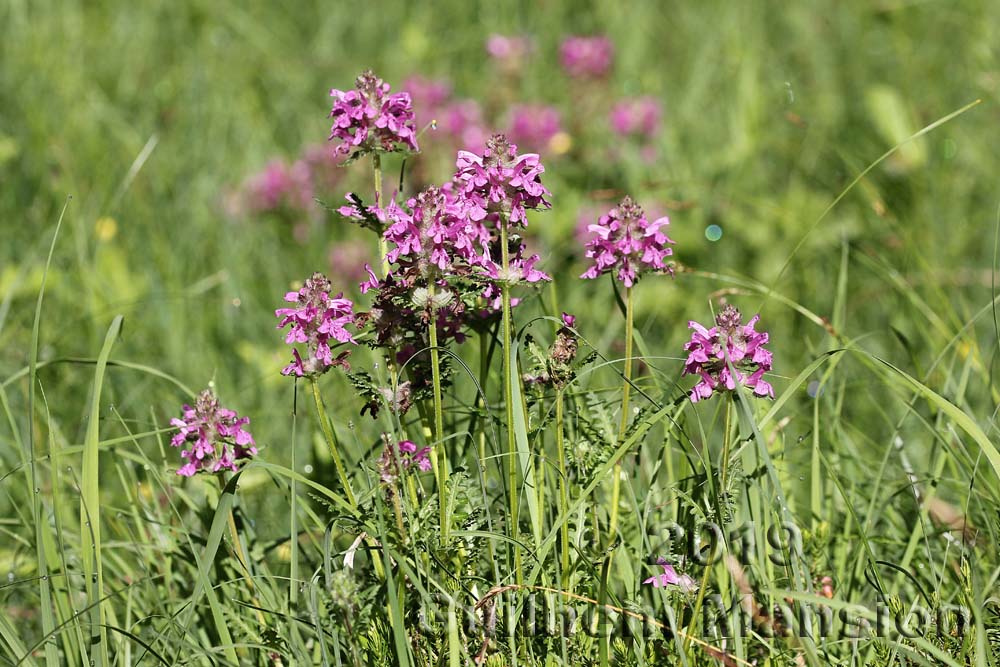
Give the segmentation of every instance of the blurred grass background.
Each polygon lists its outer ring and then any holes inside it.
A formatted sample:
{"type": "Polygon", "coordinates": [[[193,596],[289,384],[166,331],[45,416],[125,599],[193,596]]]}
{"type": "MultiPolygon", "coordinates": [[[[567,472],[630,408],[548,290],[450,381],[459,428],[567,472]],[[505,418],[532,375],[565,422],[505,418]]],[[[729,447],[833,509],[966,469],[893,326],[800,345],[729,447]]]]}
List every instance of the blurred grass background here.
{"type": "MultiPolygon", "coordinates": [[[[653,94],[663,102],[665,114],[657,163],[590,170],[563,161],[550,164],[545,178],[555,207],[532,220],[547,250],[567,256],[580,208],[592,204],[592,190],[627,190],[669,205],[677,259],[687,267],[757,279],[843,328],[843,334],[919,376],[976,310],[989,303],[997,203],[1000,4],[993,2],[828,2],[582,3],[569,0],[504,4],[455,2],[295,3],[284,6],[199,1],[127,3],[6,0],[0,8],[0,376],[8,379],[27,364],[34,301],[55,222],[68,194],[72,197],[52,268],[43,319],[41,359],[95,356],[114,313],[125,314],[124,333],[113,358],[149,364],[198,389],[214,378],[225,401],[247,416],[267,458],[284,463],[292,387],[277,375],[287,355],[272,314],[290,284],[328,266],[329,239],[360,234],[331,215],[311,244],[295,243],[285,227],[227,219],[222,210],[223,193],[275,156],[289,156],[327,136],[328,89],[350,87],[357,73],[370,66],[395,87],[413,73],[449,79],[462,96],[488,100],[497,83],[483,46],[489,33],[532,35],[538,45],[514,101],[555,103],[574,114],[572,90],[558,66],[557,45],[566,34],[607,33],[617,46],[609,96],[653,94]],[[889,148],[934,121],[979,98],[983,103],[896,153],[859,184],[807,237],[812,223],[857,174],[889,148]],[[849,258],[848,305],[838,319],[832,311],[835,287],[845,249],[849,258]],[[704,236],[712,223],[724,231],[716,243],[704,236]]],[[[688,319],[709,319],[708,296],[729,284],[683,272],[673,281],[652,278],[640,286],[638,323],[653,353],[679,357],[688,319]]],[[[113,368],[104,398],[142,430],[164,425],[185,398],[174,386],[143,374],[113,368]]],[[[580,329],[608,347],[621,332],[607,285],[572,280],[584,267],[578,259],[543,260],[542,268],[559,274],[560,306],[581,313],[580,329]]],[[[832,343],[824,330],[770,299],[763,312],[780,376],[791,377],[832,343]]],[[[40,371],[50,410],[68,442],[82,441],[91,368],[60,364],[40,371]]],[[[972,413],[990,415],[995,336],[986,317],[961,338],[959,365],[968,359],[984,382],[961,389],[972,413]]],[[[885,386],[861,373],[851,380],[847,410],[875,442],[894,422],[878,408],[885,386]]],[[[336,379],[339,420],[355,419],[361,403],[342,379],[336,379]]],[[[0,426],[0,459],[9,471],[20,461],[9,425],[0,426]]],[[[24,414],[27,388],[23,379],[5,386],[14,414],[24,414]]],[[[955,389],[942,375],[928,384],[947,394],[955,389]]],[[[680,363],[666,361],[663,372],[679,376],[680,363]]],[[[756,294],[744,301],[748,310],[763,300],[756,294]]],[[[102,438],[117,430],[111,417],[102,438]]]]}

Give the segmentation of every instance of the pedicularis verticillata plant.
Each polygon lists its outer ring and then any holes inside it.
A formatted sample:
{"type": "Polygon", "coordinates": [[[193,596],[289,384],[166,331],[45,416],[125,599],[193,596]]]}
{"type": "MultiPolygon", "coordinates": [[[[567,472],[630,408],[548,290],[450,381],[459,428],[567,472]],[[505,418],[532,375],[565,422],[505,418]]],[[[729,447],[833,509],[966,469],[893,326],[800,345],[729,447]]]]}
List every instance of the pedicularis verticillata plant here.
{"type": "MultiPolygon", "coordinates": [[[[551,281],[522,237],[532,212],[551,208],[550,193],[541,181],[545,170],[538,155],[520,152],[503,133],[489,137],[482,152],[457,151],[452,179],[406,198],[382,193],[381,158],[388,153],[410,154],[418,149],[411,98],[406,92],[390,93],[390,86],[366,71],[349,91],[333,90],[331,149],[345,164],[365,155],[373,158],[374,196],[369,206],[358,193],[349,193],[340,215],[377,235],[380,249],[358,287],[369,307],[357,306],[317,271],[284,297],[288,305],[275,311],[293,359],[280,373],[309,383],[320,426],[336,469],[341,492],[357,521],[388,506],[395,533],[378,544],[362,530],[354,543],[392,549],[422,545],[421,567],[443,567],[449,577],[513,583],[506,590],[530,589],[537,574],[525,585],[524,545],[533,543],[532,559],[543,551],[538,466],[547,404],[554,410],[560,525],[548,527],[558,535],[558,581],[567,592],[587,581],[572,556],[581,549],[583,525],[570,535],[571,506],[586,499],[574,496],[578,450],[598,429],[570,427],[565,416],[567,404],[575,411],[570,422],[589,423],[572,391],[597,351],[584,356],[577,318],[565,313],[555,319],[554,341],[547,348],[514,334],[515,289],[551,281]],[[334,366],[343,369],[365,402],[362,412],[383,424],[381,451],[366,467],[348,464],[318,382],[334,366]],[[502,479],[488,482],[486,442],[493,424],[484,393],[454,406],[444,404],[459,346],[472,336],[480,344],[480,390],[486,390],[493,349],[499,345],[504,418],[497,420],[506,434],[506,448],[497,452],[502,479]],[[477,526],[493,520],[487,506],[489,488],[506,494],[504,544],[476,542],[477,526]],[[481,475],[482,507],[469,506],[464,437],[479,441],[475,465],[481,475]],[[373,349],[382,363],[352,370],[347,358],[362,345],[373,349]],[[508,557],[503,567],[491,557],[486,571],[469,555],[473,545],[492,554],[504,548],[508,557]],[[522,499],[527,499],[532,534],[522,531],[522,499]],[[372,473],[383,493],[354,492],[373,484],[363,471],[372,473]],[[524,371],[517,350],[523,342],[531,362],[524,371]],[[434,471],[434,488],[426,489],[419,473],[434,471]],[[462,433],[463,410],[475,408],[462,433]],[[424,515],[435,515],[436,531],[424,515]]],[[[581,278],[609,277],[615,290],[624,289],[624,356],[617,432],[607,442],[612,485],[606,521],[595,506],[589,534],[606,536],[596,581],[599,606],[607,605],[612,556],[617,545],[622,460],[636,426],[632,422],[635,287],[647,274],[673,274],[668,217],[651,220],[630,196],[592,223],[583,254],[591,263],[581,278]]],[[[695,324],[683,373],[700,377],[689,398],[692,403],[743,385],[758,396],[774,396],[763,376],[772,367],[766,333],[755,332],[756,317],[743,326],[739,312],[727,304],[710,330],[695,324]]],[[[251,436],[242,428],[248,421],[221,407],[208,391],[173,424],[181,430],[173,444],[192,443],[179,474],[237,469],[237,462],[257,453],[251,436]]],[[[600,39],[574,38],[563,44],[562,61],[570,75],[588,80],[604,77],[611,62],[611,45],[600,39]]],[[[655,587],[704,594],[704,590],[662,558],[655,562],[664,572],[642,581],[655,587]]],[[[376,575],[387,582],[399,556],[372,556],[376,575]]],[[[609,664],[610,640],[606,636],[597,643],[602,664],[609,664]]],[[[488,653],[493,629],[486,632],[477,663],[488,653]]],[[[514,643],[515,628],[508,617],[508,643],[514,643]]],[[[725,459],[730,437],[727,407],[725,459]]],[[[493,591],[480,601],[492,605],[493,591]]]]}

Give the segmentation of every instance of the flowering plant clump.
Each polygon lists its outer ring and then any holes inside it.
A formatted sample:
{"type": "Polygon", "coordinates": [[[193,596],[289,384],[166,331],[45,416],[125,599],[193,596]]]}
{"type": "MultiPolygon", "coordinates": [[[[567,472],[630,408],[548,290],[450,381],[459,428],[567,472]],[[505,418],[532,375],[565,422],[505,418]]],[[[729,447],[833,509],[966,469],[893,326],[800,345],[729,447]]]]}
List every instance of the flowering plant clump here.
{"type": "Polygon", "coordinates": [[[509,142],[504,134],[495,134],[487,143],[486,149],[481,156],[467,151],[459,151],[456,163],[456,172],[454,178],[459,194],[465,202],[466,213],[472,221],[497,218],[502,213],[509,216],[509,223],[527,226],[526,210],[552,207],[545,197],[551,193],[541,184],[541,174],[545,171],[537,154],[517,154],[517,147],[509,142]]]}
{"type": "Polygon", "coordinates": [[[663,568],[663,573],[649,578],[643,581],[643,584],[650,584],[657,588],[671,586],[676,586],[681,590],[685,592],[689,592],[696,589],[697,585],[693,578],[686,574],[681,574],[677,573],[673,566],[662,557],[657,559],[657,564],[663,568]]]}
{"type": "Polygon", "coordinates": [[[189,478],[199,472],[217,473],[225,470],[238,471],[237,461],[248,459],[258,453],[252,435],[243,427],[249,423],[248,417],[239,418],[236,412],[222,407],[211,389],[206,389],[197,397],[194,406],[184,404],[182,418],[173,418],[170,423],[179,430],[171,439],[171,444],[176,447],[189,447],[180,453],[187,462],[176,473],[189,478]]]}
{"type": "Polygon", "coordinates": [[[708,398],[715,392],[735,390],[737,381],[752,391],[756,395],[774,397],[773,388],[762,376],[772,368],[772,354],[763,347],[769,342],[769,333],[754,331],[760,316],[755,316],[743,326],[741,312],[728,303],[716,318],[716,326],[708,329],[694,321],[689,322],[689,328],[694,329],[690,341],[683,347],[689,353],[683,371],[683,375],[697,375],[702,379],[691,391],[690,398],[693,403],[708,398]]]}
{"type": "Polygon", "coordinates": [[[353,303],[340,294],[331,298],[332,286],[328,278],[320,273],[314,273],[298,291],[286,293],[285,301],[298,304],[294,307],[277,309],[274,314],[281,319],[278,329],[291,326],[285,340],[289,345],[303,345],[307,356],[302,357],[298,348],[293,348],[293,361],[282,370],[282,374],[300,376],[321,374],[334,365],[347,366],[347,351],[334,358],[331,347],[331,340],[337,343],[355,343],[354,337],[344,327],[354,323],[353,303]]]}
{"type": "Polygon", "coordinates": [[[357,77],[355,89],[346,91],[332,89],[329,94],[336,100],[329,115],[334,120],[329,139],[340,141],[336,148],[337,153],[345,155],[357,148],[358,154],[377,151],[390,152],[402,149],[413,151],[418,151],[411,97],[405,92],[389,94],[390,87],[369,70],[357,77]]]}
{"type": "Polygon", "coordinates": [[[641,273],[648,270],[672,272],[672,268],[663,262],[674,251],[667,245],[675,243],[664,233],[663,228],[670,224],[666,216],[649,223],[642,208],[627,195],[619,205],[600,218],[598,224],[588,226],[593,235],[586,245],[586,257],[594,260],[594,264],[582,274],[583,278],[594,279],[605,273],[617,271],[616,277],[627,287],[631,287],[639,278],[641,273]]]}
{"type": "Polygon", "coordinates": [[[584,37],[580,36],[570,36],[563,41],[560,48],[560,60],[564,70],[573,78],[601,78],[608,74],[610,70],[614,53],[613,43],[605,36],[584,37]]]}

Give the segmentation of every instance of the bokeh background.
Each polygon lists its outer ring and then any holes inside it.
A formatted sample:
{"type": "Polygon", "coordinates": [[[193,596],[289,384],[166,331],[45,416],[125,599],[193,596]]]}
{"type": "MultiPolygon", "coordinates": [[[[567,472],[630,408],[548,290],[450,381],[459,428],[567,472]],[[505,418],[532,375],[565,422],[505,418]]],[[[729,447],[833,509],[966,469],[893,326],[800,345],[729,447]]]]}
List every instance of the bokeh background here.
{"type": "MultiPolygon", "coordinates": [[[[284,5],[205,1],[122,3],[6,0],[0,10],[0,377],[13,378],[27,363],[33,308],[56,219],[71,194],[50,274],[42,323],[42,360],[95,357],[113,315],[124,313],[126,326],[113,358],[152,366],[197,389],[213,379],[225,401],[251,417],[266,456],[283,462],[292,385],[278,375],[287,353],[272,313],[286,290],[314,270],[329,271],[349,294],[356,294],[357,268],[375,257],[375,241],[312,199],[337,207],[348,189],[370,196],[368,165],[329,167],[329,88],[349,88],[360,70],[371,67],[397,90],[410,78],[419,117],[427,123],[433,80],[451,88],[438,110],[470,100],[482,131],[512,128],[516,105],[548,105],[558,116],[556,133],[545,130],[548,110],[526,114],[537,126],[520,148],[541,153],[554,208],[533,216],[531,242],[558,283],[526,302],[524,313],[577,311],[582,332],[613,356],[621,325],[608,282],[574,280],[584,268],[578,230],[629,191],[650,210],[669,215],[679,268],[677,278],[649,278],[638,289],[638,324],[648,354],[679,358],[688,319],[709,320],[709,301],[723,290],[772,331],[777,389],[822,351],[851,339],[919,376],[990,297],[997,207],[1000,4],[993,2],[666,2],[369,3],[298,2],[284,5]],[[604,35],[614,44],[608,74],[581,81],[560,65],[560,43],[570,35],[604,35]],[[614,105],[640,98],[661,114],[652,131],[617,132],[610,117],[614,105]],[[893,153],[815,224],[857,175],[893,145],[977,99],[983,102],[893,153]],[[306,195],[286,183],[275,206],[254,198],[308,157],[318,165],[306,195]],[[514,64],[489,55],[491,35],[526,38],[532,46],[514,64]],[[773,287],[780,296],[765,298],[752,285],[773,287]],[[838,288],[849,297],[834,308],[838,288]]],[[[186,397],[172,384],[145,373],[113,368],[105,396],[138,431],[163,426],[186,397]]],[[[68,443],[81,440],[92,367],[61,363],[40,371],[48,406],[68,443]]],[[[983,380],[962,389],[972,411],[989,414],[995,338],[987,317],[968,328],[953,361],[983,380]]],[[[458,140],[442,118],[420,136],[424,152],[407,162],[403,193],[448,177],[458,140]]],[[[891,421],[876,409],[885,387],[861,371],[849,381],[852,414],[876,434],[891,421]]],[[[355,420],[362,403],[343,379],[330,379],[339,421],[355,420]]],[[[27,383],[14,379],[4,385],[13,414],[23,414],[27,383]]],[[[0,458],[9,470],[21,459],[4,424],[0,458]]],[[[679,380],[681,362],[665,358],[657,368],[679,380]]],[[[395,190],[401,162],[389,159],[386,186],[395,190]]],[[[102,438],[120,432],[116,417],[109,416],[102,438]]],[[[948,394],[944,377],[928,383],[948,394]]]]}

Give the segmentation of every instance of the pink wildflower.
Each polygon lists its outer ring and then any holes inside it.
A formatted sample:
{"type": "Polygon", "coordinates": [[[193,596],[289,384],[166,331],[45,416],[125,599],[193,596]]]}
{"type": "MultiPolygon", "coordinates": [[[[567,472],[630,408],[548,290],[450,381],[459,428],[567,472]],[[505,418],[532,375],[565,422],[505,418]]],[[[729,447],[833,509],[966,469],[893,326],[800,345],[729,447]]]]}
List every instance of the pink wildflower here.
{"type": "Polygon", "coordinates": [[[569,75],[575,78],[602,78],[610,72],[614,51],[614,47],[610,40],[604,36],[585,37],[581,36],[570,36],[563,41],[560,48],[560,57],[563,68],[569,75]]]}
{"type": "Polygon", "coordinates": [[[510,224],[527,226],[526,210],[551,207],[545,196],[551,193],[542,185],[540,176],[544,171],[537,154],[517,154],[515,145],[510,143],[504,134],[496,134],[487,143],[486,149],[481,156],[465,151],[459,151],[454,179],[460,197],[465,201],[467,214],[474,221],[482,221],[492,214],[508,214],[510,224]]]}
{"type": "Polygon", "coordinates": [[[385,255],[388,262],[399,265],[403,270],[414,269],[423,276],[448,274],[481,262],[480,247],[489,241],[489,233],[483,224],[468,221],[461,201],[457,199],[450,187],[440,188],[430,187],[408,201],[407,206],[412,213],[391,205],[387,213],[391,222],[383,237],[395,246],[385,255]]]}
{"type": "Polygon", "coordinates": [[[344,326],[354,323],[353,303],[340,294],[331,298],[332,287],[330,281],[322,273],[314,273],[297,292],[288,292],[285,297],[286,302],[298,304],[291,308],[276,309],[275,313],[281,320],[278,329],[291,325],[285,340],[290,345],[303,344],[307,353],[306,359],[301,358],[298,348],[293,348],[293,361],[282,370],[282,374],[299,376],[321,374],[334,365],[346,366],[347,351],[334,359],[330,344],[331,340],[337,343],[356,342],[344,326]]]}
{"type": "Polygon", "coordinates": [[[618,134],[624,136],[635,136],[647,140],[654,138],[659,131],[662,117],[662,109],[658,100],[650,96],[621,100],[612,107],[609,116],[611,128],[618,134]]]}
{"type": "Polygon", "coordinates": [[[199,472],[216,473],[225,470],[238,471],[237,461],[250,458],[257,454],[254,439],[243,427],[249,423],[248,417],[239,418],[236,412],[222,407],[211,389],[206,389],[197,398],[194,406],[184,405],[182,418],[173,418],[170,423],[180,431],[172,437],[171,444],[176,447],[191,446],[180,453],[187,462],[176,473],[182,476],[190,477],[199,472]]]}
{"type": "Polygon", "coordinates": [[[399,442],[398,447],[402,460],[404,466],[407,468],[415,464],[420,470],[426,472],[432,468],[429,456],[430,451],[430,447],[426,446],[418,450],[417,446],[411,440],[404,440],[399,442]]]}
{"type": "Polygon", "coordinates": [[[762,376],[772,368],[772,354],[763,347],[769,342],[769,333],[755,331],[755,325],[759,319],[759,315],[753,317],[746,325],[742,325],[742,316],[737,308],[727,304],[716,318],[716,326],[707,329],[695,321],[689,322],[689,327],[694,330],[690,340],[683,348],[689,353],[683,371],[683,375],[697,375],[702,379],[691,391],[690,398],[693,403],[711,397],[713,392],[734,391],[737,382],[752,390],[755,395],[774,397],[773,388],[762,376]]]}
{"type": "Polygon", "coordinates": [[[410,95],[404,92],[389,94],[390,87],[368,70],[357,77],[355,90],[343,91],[334,89],[329,93],[335,100],[330,116],[334,121],[329,139],[339,140],[336,150],[338,154],[347,155],[354,147],[363,152],[378,151],[392,152],[402,148],[414,151],[418,150],[414,125],[414,115],[410,95]]]}
{"type": "Polygon", "coordinates": [[[290,165],[282,160],[271,160],[262,171],[250,177],[243,186],[244,195],[248,209],[257,212],[266,212],[286,209],[299,210],[311,207],[313,193],[309,168],[301,161],[290,165]]]}
{"type": "Polygon", "coordinates": [[[507,70],[514,71],[519,70],[534,49],[534,42],[529,36],[512,36],[496,34],[491,34],[488,38],[486,44],[486,50],[489,56],[503,68],[507,70]]]}
{"type": "Polygon", "coordinates": [[[510,112],[510,119],[509,136],[519,144],[526,145],[539,149],[546,149],[553,137],[562,132],[561,120],[559,111],[553,107],[546,105],[529,104],[513,106],[510,112]]]}
{"type": "Polygon", "coordinates": [[[670,223],[666,216],[650,222],[646,219],[645,212],[627,195],[619,205],[600,218],[598,224],[588,226],[594,235],[586,244],[586,257],[594,259],[594,264],[580,277],[588,279],[593,279],[617,269],[617,278],[627,287],[631,287],[645,270],[673,272],[663,261],[665,257],[672,255],[672,249],[667,245],[675,243],[662,231],[670,223]]]}
{"type": "Polygon", "coordinates": [[[672,565],[667,562],[664,558],[658,558],[656,563],[664,569],[663,574],[656,575],[643,581],[644,584],[652,584],[655,588],[670,586],[676,586],[685,592],[693,591],[697,586],[693,578],[686,574],[678,574],[672,565]]]}

